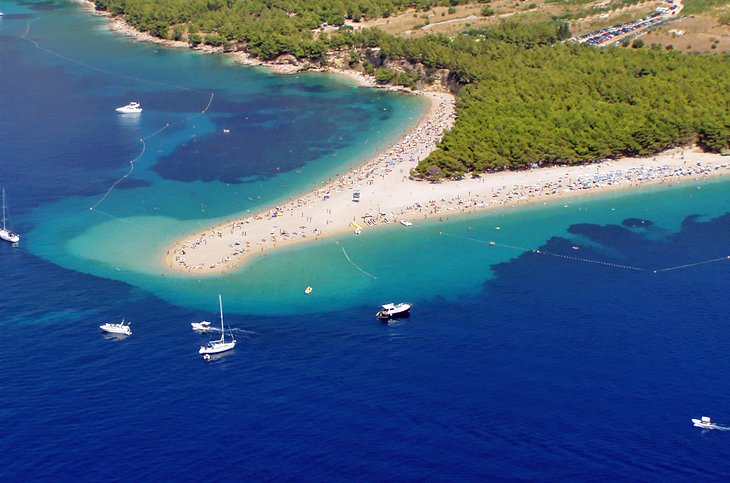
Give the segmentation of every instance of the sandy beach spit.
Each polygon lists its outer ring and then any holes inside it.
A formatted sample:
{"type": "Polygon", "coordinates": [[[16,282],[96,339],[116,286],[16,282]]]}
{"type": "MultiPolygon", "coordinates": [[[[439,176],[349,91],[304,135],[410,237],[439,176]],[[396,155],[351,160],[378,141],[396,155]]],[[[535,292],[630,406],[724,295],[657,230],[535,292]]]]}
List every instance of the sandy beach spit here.
{"type": "Polygon", "coordinates": [[[561,166],[484,174],[455,181],[432,183],[410,180],[409,172],[433,150],[445,131],[450,128],[454,120],[454,105],[452,96],[428,92],[432,106],[417,128],[385,152],[320,188],[280,205],[252,214],[246,214],[205,230],[190,234],[167,251],[164,263],[171,269],[195,275],[220,274],[275,249],[297,243],[317,242],[339,236],[354,236],[389,224],[401,224],[403,229],[428,218],[445,219],[452,216],[529,203],[545,202],[566,197],[634,187],[655,183],[676,183],[730,174],[730,158],[686,148],[670,150],[652,157],[619,159],[577,166],[561,166]]]}
{"type": "MultiPolygon", "coordinates": [[[[164,264],[172,270],[197,276],[220,274],[275,249],[293,244],[320,241],[337,236],[351,236],[394,223],[402,223],[403,229],[422,220],[471,213],[528,203],[547,202],[561,198],[660,183],[671,184],[730,174],[730,158],[702,152],[696,148],[677,148],[646,158],[625,158],[576,166],[561,166],[482,174],[455,181],[432,183],[411,180],[409,174],[416,165],[433,151],[445,132],[451,128],[455,120],[455,96],[441,92],[414,92],[429,98],[431,106],[416,128],[384,152],[314,191],[292,198],[287,203],[252,214],[246,213],[203,231],[190,234],[170,247],[164,256],[164,264]]],[[[187,42],[160,39],[134,29],[121,18],[96,11],[90,0],[78,0],[89,11],[107,17],[110,30],[138,41],[152,42],[169,47],[190,49],[187,42]]],[[[301,72],[301,66],[260,61],[244,52],[228,52],[238,64],[263,66],[276,73],[289,74],[301,72]]],[[[364,86],[412,92],[399,87],[377,85],[372,77],[356,71],[329,67],[317,70],[345,75],[364,86]]],[[[224,48],[201,45],[194,49],[205,53],[224,53],[224,48]]]]}

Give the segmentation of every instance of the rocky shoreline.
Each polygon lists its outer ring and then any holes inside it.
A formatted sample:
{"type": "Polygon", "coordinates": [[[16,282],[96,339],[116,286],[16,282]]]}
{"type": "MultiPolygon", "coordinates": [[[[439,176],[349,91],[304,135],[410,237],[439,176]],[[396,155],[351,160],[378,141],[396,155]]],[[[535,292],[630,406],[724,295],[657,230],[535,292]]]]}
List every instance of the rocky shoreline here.
{"type": "MultiPolygon", "coordinates": [[[[158,38],[148,33],[137,30],[126,22],[123,16],[118,16],[106,11],[97,10],[93,0],[76,0],[91,14],[106,18],[109,30],[114,33],[128,37],[135,41],[158,44],[168,48],[186,49],[208,54],[223,54],[232,56],[236,64],[248,66],[263,67],[275,74],[289,75],[309,72],[332,73],[346,76],[362,87],[380,88],[386,90],[414,94],[420,94],[422,90],[416,90],[401,86],[377,83],[375,77],[360,71],[344,67],[344,58],[336,52],[330,54],[329,61],[331,65],[323,66],[314,66],[307,62],[301,62],[293,56],[285,54],[272,61],[264,61],[241,49],[229,50],[221,46],[217,47],[203,44],[192,47],[188,42],[158,38]]],[[[447,87],[435,85],[423,90],[445,93],[449,93],[447,87]]]]}

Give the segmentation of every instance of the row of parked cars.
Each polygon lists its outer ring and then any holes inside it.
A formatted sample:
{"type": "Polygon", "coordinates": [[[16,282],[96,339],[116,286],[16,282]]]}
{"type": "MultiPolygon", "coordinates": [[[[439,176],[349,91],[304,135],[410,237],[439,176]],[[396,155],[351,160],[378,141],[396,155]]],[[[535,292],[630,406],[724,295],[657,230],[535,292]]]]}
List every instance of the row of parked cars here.
{"type": "MultiPolygon", "coordinates": [[[[658,11],[643,18],[608,27],[589,33],[574,37],[573,41],[590,45],[603,45],[619,37],[632,32],[650,27],[665,19],[658,11]]],[[[675,4],[670,8],[676,8],[675,4]]]]}

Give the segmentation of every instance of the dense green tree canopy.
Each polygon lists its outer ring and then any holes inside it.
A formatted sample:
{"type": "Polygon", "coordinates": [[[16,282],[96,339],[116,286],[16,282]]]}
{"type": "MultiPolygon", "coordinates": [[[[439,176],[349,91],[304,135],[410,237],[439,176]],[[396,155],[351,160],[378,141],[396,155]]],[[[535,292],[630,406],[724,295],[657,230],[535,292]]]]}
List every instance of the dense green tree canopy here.
{"type": "Polygon", "coordinates": [[[429,165],[437,165],[447,174],[526,167],[532,164],[569,164],[623,155],[645,155],[699,139],[705,149],[717,151],[727,148],[730,138],[730,56],[693,56],[649,50],[599,49],[573,44],[514,50],[474,69],[475,82],[461,90],[458,102],[458,122],[445,137],[440,147],[417,171],[424,173],[429,165]]]}
{"type": "Polygon", "coordinates": [[[437,35],[415,38],[397,38],[374,29],[341,29],[333,34],[311,32],[324,23],[341,26],[346,19],[385,17],[412,7],[426,10],[435,5],[457,5],[465,0],[95,0],[99,8],[124,15],[133,26],[163,38],[186,39],[193,44],[203,42],[215,45],[244,44],[249,52],[266,60],[285,54],[324,62],[328,50],[350,51],[349,65],[360,65],[380,82],[410,85],[428,81],[435,69],[448,69],[459,87],[456,123],[435,152],[419,165],[416,171],[422,175],[454,176],[470,172],[523,168],[533,164],[567,164],[623,155],[646,155],[677,145],[697,141],[705,150],[720,151],[730,148],[730,55],[690,55],[646,49],[594,48],[581,45],[556,43],[570,34],[566,24],[551,22],[527,24],[508,21],[487,29],[469,31],[451,38],[437,35]],[[418,70],[393,69],[395,59],[426,67],[418,70]]]}

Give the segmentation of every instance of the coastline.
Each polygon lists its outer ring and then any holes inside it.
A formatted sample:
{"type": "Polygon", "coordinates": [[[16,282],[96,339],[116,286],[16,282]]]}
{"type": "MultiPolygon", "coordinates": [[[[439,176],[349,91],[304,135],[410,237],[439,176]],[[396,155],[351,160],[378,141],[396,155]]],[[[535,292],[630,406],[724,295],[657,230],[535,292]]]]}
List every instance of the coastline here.
{"type": "Polygon", "coordinates": [[[403,160],[391,165],[386,153],[323,187],[282,205],[250,215],[240,216],[205,230],[191,234],[168,250],[164,257],[166,267],[180,273],[198,276],[220,274],[243,265],[271,250],[299,243],[309,243],[341,236],[356,236],[356,230],[363,232],[403,221],[413,223],[423,220],[483,212],[507,207],[568,199],[574,197],[659,184],[672,184],[730,175],[730,158],[689,149],[668,150],[656,156],[644,158],[628,158],[576,166],[562,166],[486,174],[479,177],[438,184],[413,181],[406,175],[418,161],[403,160]],[[359,201],[353,201],[353,193],[359,190],[359,201]]]}
{"type": "Polygon", "coordinates": [[[187,42],[159,38],[145,32],[140,31],[129,25],[124,19],[109,12],[96,10],[93,0],[73,0],[83,6],[88,13],[105,18],[110,32],[127,37],[134,41],[158,44],[168,48],[191,50],[205,54],[224,54],[233,58],[235,64],[248,66],[261,67],[274,74],[294,74],[310,72],[327,73],[346,76],[352,80],[359,86],[377,88],[392,91],[414,94],[420,94],[425,91],[416,91],[404,87],[377,83],[374,77],[355,70],[336,67],[331,65],[320,68],[303,68],[302,66],[286,62],[268,61],[263,61],[241,50],[228,51],[221,47],[215,47],[203,44],[193,47],[187,42]]]}
{"type": "MultiPolygon", "coordinates": [[[[730,173],[730,159],[714,154],[701,153],[690,148],[673,149],[648,158],[628,158],[576,166],[564,166],[485,174],[474,178],[437,184],[410,180],[408,175],[420,160],[428,156],[455,120],[453,95],[444,92],[416,91],[398,87],[377,85],[373,78],[357,71],[328,67],[309,71],[334,73],[347,76],[361,86],[386,88],[426,96],[430,102],[429,110],[413,130],[381,154],[354,168],[317,189],[253,214],[244,213],[203,231],[199,230],[178,241],[162,256],[165,268],[182,274],[215,275],[240,267],[257,256],[266,255],[270,250],[298,243],[312,242],[365,231],[390,224],[473,213],[523,204],[529,204],[659,183],[674,183],[730,173]]],[[[79,0],[88,11],[107,18],[109,30],[135,40],[160,44],[166,47],[191,49],[187,42],[160,39],[134,29],[121,18],[95,10],[93,1],[79,0]]],[[[272,73],[289,74],[303,72],[299,66],[283,62],[264,62],[240,51],[226,52],[223,48],[202,45],[192,49],[205,53],[227,53],[237,64],[266,67],[272,73]]]]}

